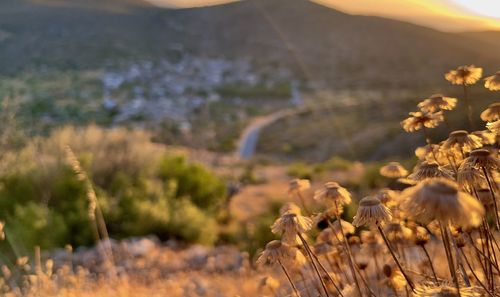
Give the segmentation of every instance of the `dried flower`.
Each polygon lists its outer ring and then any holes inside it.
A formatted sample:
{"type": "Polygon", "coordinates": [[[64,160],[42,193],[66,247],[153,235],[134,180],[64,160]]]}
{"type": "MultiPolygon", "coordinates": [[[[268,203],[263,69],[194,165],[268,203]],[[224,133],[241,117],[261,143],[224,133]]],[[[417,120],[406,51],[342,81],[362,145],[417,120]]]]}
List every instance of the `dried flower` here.
{"type": "Polygon", "coordinates": [[[341,187],[338,183],[334,182],[327,182],[322,189],[318,190],[314,193],[314,199],[320,201],[324,201],[328,203],[335,205],[336,204],[340,205],[349,204],[351,201],[351,196],[349,192],[345,188],[341,187]]]}
{"type": "Polygon", "coordinates": [[[420,109],[424,111],[433,113],[442,110],[451,110],[455,108],[456,106],[457,100],[456,98],[446,97],[441,94],[435,94],[425,99],[417,105],[420,109]]]}
{"type": "Polygon", "coordinates": [[[353,221],[353,225],[357,227],[364,225],[372,225],[389,221],[392,219],[391,211],[385,206],[377,198],[369,197],[365,197],[360,201],[358,209],[353,221]]]}
{"type": "Polygon", "coordinates": [[[273,264],[278,262],[287,263],[293,259],[294,259],[296,253],[293,248],[288,245],[287,244],[277,240],[273,240],[267,244],[264,251],[260,255],[256,262],[258,266],[259,265],[269,264],[273,264]]]}
{"type": "Polygon", "coordinates": [[[458,190],[458,185],[454,182],[450,180],[442,178],[436,178],[432,179],[426,179],[415,186],[407,189],[402,192],[404,202],[402,206],[409,214],[417,220],[426,224],[434,220],[466,227],[480,225],[484,213],[484,209],[480,203],[470,195],[458,190]]]}
{"type": "Polygon", "coordinates": [[[387,264],[385,265],[384,265],[382,270],[384,274],[387,278],[387,285],[396,290],[404,289],[407,284],[407,282],[404,276],[399,269],[394,269],[396,268],[391,266],[387,264]]]}
{"type": "Polygon", "coordinates": [[[261,292],[265,290],[265,289],[269,289],[271,292],[271,293],[275,292],[278,289],[280,285],[279,281],[274,278],[271,276],[266,276],[261,279],[258,287],[261,292]]]}
{"type": "Polygon", "coordinates": [[[398,162],[390,162],[390,163],[382,167],[381,167],[379,171],[382,176],[390,178],[397,178],[404,177],[408,175],[408,171],[398,162]]]}
{"type": "Polygon", "coordinates": [[[448,138],[441,147],[441,149],[446,150],[457,152],[462,152],[464,153],[469,152],[474,149],[482,147],[481,139],[477,136],[468,134],[468,132],[464,130],[458,130],[450,133],[448,138]]]}
{"type": "Polygon", "coordinates": [[[375,198],[380,199],[381,203],[390,208],[395,206],[399,203],[397,198],[398,192],[387,188],[383,188],[376,193],[375,198]]]}
{"type": "Polygon", "coordinates": [[[307,179],[293,179],[291,182],[290,180],[288,192],[289,194],[293,194],[306,190],[310,188],[310,181],[307,179]]]}
{"type": "Polygon", "coordinates": [[[341,227],[342,225],[342,232],[345,234],[354,234],[355,232],[355,227],[350,223],[341,219],[339,224],[339,220],[334,221],[330,229],[333,231],[338,238],[342,238],[340,225],[341,227]]]}
{"type": "Polygon", "coordinates": [[[487,130],[483,130],[481,131],[477,131],[471,132],[471,135],[474,135],[478,137],[483,145],[490,145],[495,144],[496,140],[496,136],[494,132],[487,130]]]}
{"type": "Polygon", "coordinates": [[[275,222],[271,227],[271,231],[276,234],[282,234],[282,239],[284,243],[291,244],[297,244],[297,235],[309,231],[312,227],[313,222],[310,218],[292,213],[286,213],[280,217],[275,222]]]}
{"type": "Polygon", "coordinates": [[[487,109],[482,112],[480,116],[483,121],[488,122],[492,122],[500,119],[500,102],[498,102],[490,105],[487,109]]]}
{"type": "Polygon", "coordinates": [[[407,177],[414,180],[419,181],[429,178],[442,177],[450,179],[453,179],[453,172],[440,166],[436,162],[431,162],[423,161],[415,167],[412,173],[407,177]]]}
{"type": "Polygon", "coordinates": [[[496,91],[500,90],[500,71],[497,71],[494,75],[487,77],[483,80],[485,80],[485,85],[484,83],[485,88],[486,88],[492,91],[496,91]]]}
{"type": "Polygon", "coordinates": [[[476,188],[486,182],[485,176],[481,171],[470,164],[463,162],[458,170],[457,177],[457,181],[461,188],[468,191],[468,192],[472,192],[474,188],[476,188]]]}
{"type": "Polygon", "coordinates": [[[477,149],[470,152],[469,157],[466,158],[461,166],[470,166],[476,169],[484,168],[485,170],[494,172],[500,168],[500,161],[487,150],[485,149],[477,149]]]}
{"type": "Polygon", "coordinates": [[[437,127],[440,123],[444,121],[444,117],[442,112],[433,113],[422,111],[416,112],[409,112],[410,117],[402,121],[401,124],[404,130],[408,132],[413,132],[419,130],[423,128],[433,128],[437,127]]]}
{"type": "Polygon", "coordinates": [[[482,68],[476,67],[473,64],[468,66],[460,66],[455,70],[451,70],[445,74],[445,79],[456,85],[472,85],[476,83],[480,79],[482,75],[482,68]]]}
{"type": "Polygon", "coordinates": [[[422,246],[426,244],[430,239],[429,233],[428,232],[425,228],[418,226],[415,230],[414,235],[415,233],[414,241],[416,245],[422,246]]]}

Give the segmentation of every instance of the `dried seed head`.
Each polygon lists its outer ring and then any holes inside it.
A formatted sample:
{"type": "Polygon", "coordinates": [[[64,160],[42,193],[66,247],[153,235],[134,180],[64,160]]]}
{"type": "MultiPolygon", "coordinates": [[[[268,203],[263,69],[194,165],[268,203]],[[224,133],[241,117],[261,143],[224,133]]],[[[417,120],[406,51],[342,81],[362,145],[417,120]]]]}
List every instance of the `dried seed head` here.
{"type": "Polygon", "coordinates": [[[453,172],[440,166],[434,162],[423,161],[415,167],[412,173],[407,177],[416,181],[420,181],[429,178],[441,177],[451,179],[453,179],[453,172]]]}
{"type": "Polygon", "coordinates": [[[327,182],[322,189],[316,191],[314,195],[314,199],[319,201],[323,201],[332,205],[343,205],[351,203],[351,196],[349,192],[345,188],[341,187],[338,183],[334,182],[327,182]]]}
{"type": "Polygon", "coordinates": [[[470,152],[469,157],[466,158],[461,166],[468,166],[472,167],[476,169],[483,169],[494,172],[500,169],[500,162],[497,157],[492,155],[490,151],[486,149],[477,149],[470,152]]]}
{"type": "Polygon", "coordinates": [[[257,260],[257,264],[260,265],[269,264],[273,264],[278,262],[287,263],[294,258],[295,254],[293,248],[282,242],[277,240],[273,240],[267,244],[264,251],[262,252],[257,260]]]}
{"type": "Polygon", "coordinates": [[[481,139],[474,135],[469,135],[467,131],[463,130],[458,130],[450,133],[448,138],[441,147],[442,150],[447,151],[453,151],[450,153],[459,153],[463,152],[464,153],[469,152],[474,149],[482,147],[481,139]]]}
{"type": "Polygon", "coordinates": [[[428,231],[425,228],[421,227],[417,227],[415,231],[415,244],[419,246],[423,246],[429,242],[430,238],[428,231]]]}
{"type": "Polygon", "coordinates": [[[306,190],[310,188],[310,181],[307,179],[295,179],[291,181],[290,180],[288,192],[290,194],[295,194],[298,192],[300,192],[306,190]]]}
{"type": "Polygon", "coordinates": [[[389,221],[392,219],[391,211],[385,206],[377,199],[372,197],[365,197],[360,201],[358,209],[353,221],[353,225],[357,227],[364,225],[372,225],[389,221]]]}
{"type": "Polygon", "coordinates": [[[484,86],[491,91],[499,91],[500,89],[500,71],[497,71],[494,75],[484,78],[485,82],[484,86]]]}
{"type": "Polygon", "coordinates": [[[488,122],[492,122],[500,119],[500,102],[498,102],[490,105],[487,109],[482,112],[480,116],[483,121],[488,122]]]}
{"type": "Polygon", "coordinates": [[[468,194],[459,191],[456,183],[447,179],[441,178],[428,179],[421,182],[415,186],[404,190],[402,194],[404,202],[402,206],[404,210],[418,221],[427,224],[434,220],[461,226],[468,227],[476,226],[480,224],[484,213],[484,209],[480,203],[474,198],[468,194]]]}
{"type": "Polygon", "coordinates": [[[422,110],[429,112],[437,112],[441,110],[451,110],[455,108],[456,106],[457,99],[455,98],[448,97],[444,96],[441,94],[435,94],[425,99],[417,105],[422,110]]]}
{"type": "Polygon", "coordinates": [[[304,233],[308,231],[312,228],[313,223],[311,219],[294,213],[286,213],[277,219],[271,227],[271,231],[276,234],[282,234],[282,240],[286,243],[292,245],[297,244],[297,235],[304,233]]]}
{"type": "Polygon", "coordinates": [[[445,79],[456,85],[472,85],[476,83],[480,79],[482,75],[482,68],[476,67],[473,65],[466,66],[459,66],[456,70],[451,70],[445,74],[445,79]]]}
{"type": "Polygon", "coordinates": [[[401,125],[406,132],[414,132],[419,130],[423,128],[433,128],[437,127],[440,123],[444,121],[444,117],[442,112],[431,113],[423,111],[419,111],[417,112],[410,112],[409,117],[401,122],[401,125]]]}
{"type": "Polygon", "coordinates": [[[385,177],[392,178],[399,178],[404,177],[408,175],[408,171],[398,162],[390,162],[390,163],[380,168],[380,174],[385,177]]]}

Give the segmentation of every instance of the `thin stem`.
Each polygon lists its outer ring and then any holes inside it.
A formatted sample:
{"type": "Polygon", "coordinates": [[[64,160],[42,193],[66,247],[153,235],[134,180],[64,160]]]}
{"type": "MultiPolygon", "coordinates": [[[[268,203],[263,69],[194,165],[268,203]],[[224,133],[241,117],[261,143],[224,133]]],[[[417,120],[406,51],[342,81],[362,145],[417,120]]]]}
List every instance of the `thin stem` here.
{"type": "Polygon", "coordinates": [[[488,172],[484,166],[483,165],[482,169],[488,184],[489,189],[492,196],[493,203],[494,207],[496,223],[497,230],[500,230],[500,221],[498,213],[498,208],[497,203],[495,198],[495,194],[488,172]]]}
{"type": "Polygon", "coordinates": [[[291,285],[293,290],[296,295],[296,296],[300,297],[301,295],[299,293],[288,272],[280,260],[278,260],[278,262],[280,265],[288,280],[291,285]]]}
{"type": "Polygon", "coordinates": [[[310,260],[313,265],[315,271],[320,282],[327,297],[330,297],[326,286],[317,267],[312,255],[308,247],[307,243],[303,237],[299,232],[298,235],[303,244],[307,254],[310,260]]]}
{"type": "Polygon", "coordinates": [[[429,262],[430,267],[433,275],[436,282],[437,284],[438,280],[435,270],[433,266],[433,263],[429,254],[427,250],[424,245],[421,245],[421,247],[423,250],[429,262]]]}
{"type": "MultiPolygon", "coordinates": [[[[338,221],[342,237],[342,241],[344,249],[347,255],[348,260],[348,264],[352,274],[356,287],[360,296],[362,296],[362,292],[356,275],[356,270],[355,272],[352,254],[349,246],[347,242],[343,231],[341,222],[342,222],[338,213],[337,214],[338,207],[338,203],[339,202],[335,201],[335,209],[336,209],[335,213],[337,221],[338,221]]],[[[335,235],[335,231],[333,226],[330,221],[328,221],[329,225],[335,235]]]]}
{"type": "Polygon", "coordinates": [[[457,290],[457,293],[459,297],[461,296],[460,292],[460,288],[457,277],[452,255],[451,252],[451,248],[449,242],[448,234],[447,229],[446,230],[442,223],[443,222],[439,222],[443,243],[445,250],[448,262],[449,269],[454,283],[457,290]]]}
{"type": "Polygon", "coordinates": [[[459,249],[465,261],[471,272],[475,278],[484,290],[492,297],[494,297],[489,291],[476,274],[470,263],[465,254],[463,250],[461,248],[459,249]]]}
{"type": "Polygon", "coordinates": [[[391,254],[395,262],[405,278],[411,288],[413,292],[415,289],[413,282],[407,274],[403,268],[393,249],[390,244],[390,243],[382,229],[378,223],[377,222],[377,227],[381,235],[391,254]]]}

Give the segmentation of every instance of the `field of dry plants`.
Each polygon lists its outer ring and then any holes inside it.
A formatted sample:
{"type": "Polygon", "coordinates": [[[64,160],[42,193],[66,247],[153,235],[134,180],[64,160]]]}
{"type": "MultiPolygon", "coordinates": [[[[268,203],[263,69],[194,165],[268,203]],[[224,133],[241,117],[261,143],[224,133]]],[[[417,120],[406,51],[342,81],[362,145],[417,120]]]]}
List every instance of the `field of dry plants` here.
{"type": "MultiPolygon", "coordinates": [[[[171,239],[163,242],[153,236],[115,240],[107,216],[114,205],[101,205],[93,176],[87,174],[78,154],[69,147],[56,146],[79,181],[85,185],[87,220],[97,245],[91,248],[74,248],[69,245],[62,249],[16,254],[17,260],[10,262],[2,255],[0,290],[2,296],[12,297],[65,296],[71,297],[208,296],[255,296],[338,297],[386,296],[447,297],[500,296],[500,217],[499,210],[500,160],[498,156],[500,141],[500,102],[494,102],[485,110],[474,110],[474,88],[484,87],[492,92],[500,92],[500,72],[484,78],[481,68],[471,65],[459,67],[444,74],[447,81],[463,89],[463,97],[457,99],[438,94],[424,98],[400,125],[407,133],[421,133],[421,143],[415,145],[416,166],[410,171],[398,162],[390,162],[380,168],[379,173],[387,182],[387,188],[371,188],[367,197],[357,197],[339,180],[328,180],[322,186],[305,179],[291,180],[287,192],[283,179],[266,181],[266,186],[247,191],[246,201],[236,200],[244,210],[263,190],[270,191],[280,189],[288,195],[288,201],[281,201],[279,213],[267,231],[270,241],[255,254],[241,251],[237,242],[218,244],[213,247],[190,245],[171,239]],[[464,113],[469,123],[470,131],[455,130],[447,120],[448,113],[464,113]],[[446,126],[450,133],[448,139],[432,139],[428,131],[439,125],[446,126]],[[475,127],[479,117],[482,122],[481,127],[475,127]]],[[[188,234],[176,233],[186,237],[206,238],[199,235],[214,232],[212,227],[205,228],[202,218],[201,227],[188,234]]],[[[161,218],[153,204],[141,219],[161,218]]],[[[165,228],[170,232],[184,228],[189,221],[180,221],[165,228]]],[[[208,222],[211,212],[190,216],[188,220],[197,220],[202,215],[208,222]]],[[[2,231],[2,240],[9,241],[9,234],[2,231]]],[[[200,205],[203,201],[192,200],[193,204],[200,205]]],[[[150,147],[152,157],[157,147],[150,147]]]]}

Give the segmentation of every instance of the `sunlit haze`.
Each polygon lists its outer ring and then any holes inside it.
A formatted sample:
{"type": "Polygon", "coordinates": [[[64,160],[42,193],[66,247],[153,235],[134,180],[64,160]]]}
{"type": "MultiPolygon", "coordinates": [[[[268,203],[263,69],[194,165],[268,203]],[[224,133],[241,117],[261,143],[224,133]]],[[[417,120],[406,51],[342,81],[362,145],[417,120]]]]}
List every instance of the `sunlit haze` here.
{"type": "MultiPolygon", "coordinates": [[[[489,30],[500,30],[500,1],[494,0],[428,0],[424,1],[416,0],[358,0],[354,1],[338,0],[315,0],[315,2],[352,14],[371,15],[386,17],[406,21],[425,26],[434,28],[445,31],[466,31],[489,30]]],[[[217,0],[147,0],[151,3],[162,6],[179,8],[210,5],[218,4],[231,1],[217,0]]]]}

